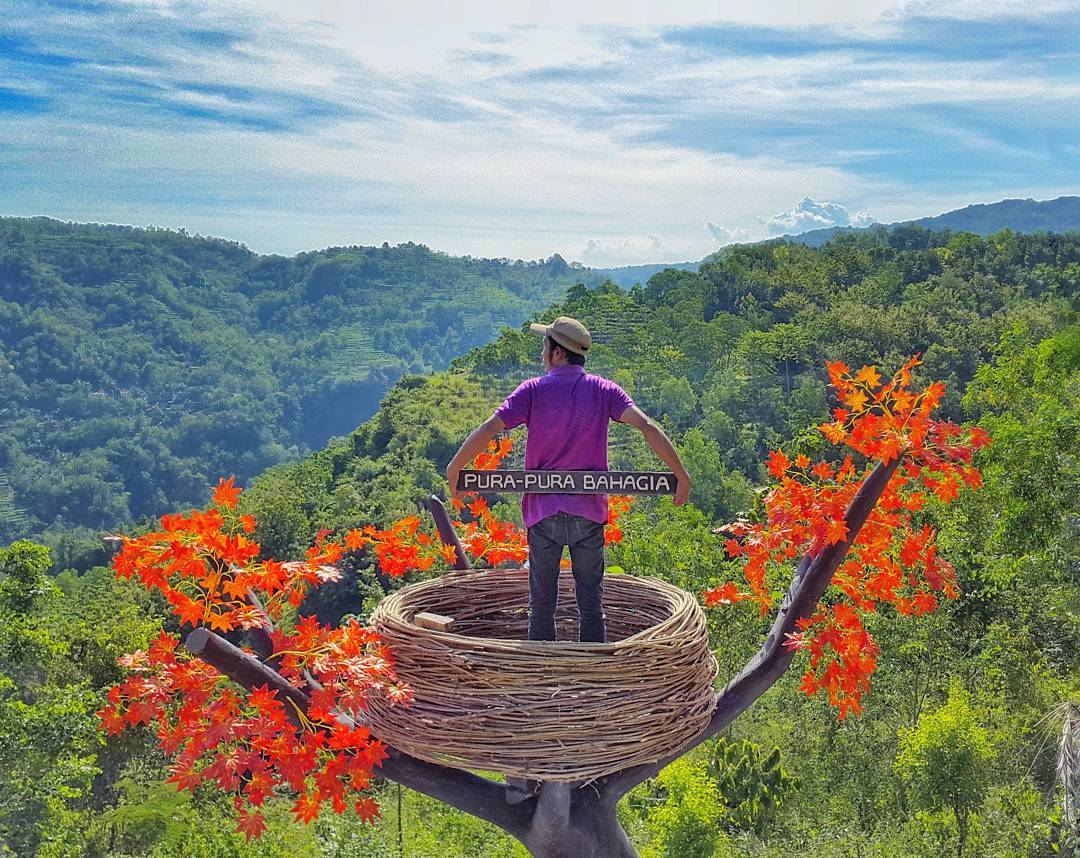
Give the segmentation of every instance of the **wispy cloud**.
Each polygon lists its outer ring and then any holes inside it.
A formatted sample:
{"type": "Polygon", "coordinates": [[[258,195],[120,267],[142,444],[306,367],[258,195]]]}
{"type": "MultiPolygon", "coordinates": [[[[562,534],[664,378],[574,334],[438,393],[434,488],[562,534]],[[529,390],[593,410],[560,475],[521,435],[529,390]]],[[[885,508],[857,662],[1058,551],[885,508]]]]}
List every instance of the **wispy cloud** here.
{"type": "Polygon", "coordinates": [[[597,265],[699,258],[726,242],[835,223],[867,208],[883,221],[932,213],[973,201],[1077,192],[1080,73],[1075,1],[988,7],[981,3],[779,3],[748,11],[742,4],[702,2],[658,13],[642,4],[474,5],[443,9],[424,2],[302,5],[286,0],[199,2],[195,0],[84,0],[78,4],[15,0],[0,28],[0,212],[180,226],[242,239],[257,249],[284,252],[341,243],[417,240],[454,252],[532,258],[559,253],[597,265]]]}
{"type": "Polygon", "coordinates": [[[745,227],[728,228],[710,221],[706,223],[706,228],[718,246],[747,241],[751,241],[759,237],[756,230],[745,227]]]}

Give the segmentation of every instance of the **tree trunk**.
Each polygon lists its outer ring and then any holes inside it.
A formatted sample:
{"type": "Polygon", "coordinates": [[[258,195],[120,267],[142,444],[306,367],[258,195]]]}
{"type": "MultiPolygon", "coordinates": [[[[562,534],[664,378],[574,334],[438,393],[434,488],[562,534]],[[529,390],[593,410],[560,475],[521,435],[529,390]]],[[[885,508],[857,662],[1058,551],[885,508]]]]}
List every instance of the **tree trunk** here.
{"type": "Polygon", "coordinates": [[[968,822],[967,811],[954,808],[954,814],[958,827],[957,858],[962,858],[965,848],[968,830],[968,822]]]}
{"type": "Polygon", "coordinates": [[[614,802],[588,786],[582,787],[550,783],[542,786],[528,832],[519,839],[535,858],[637,858],[637,853],[617,818],[614,802]]]}

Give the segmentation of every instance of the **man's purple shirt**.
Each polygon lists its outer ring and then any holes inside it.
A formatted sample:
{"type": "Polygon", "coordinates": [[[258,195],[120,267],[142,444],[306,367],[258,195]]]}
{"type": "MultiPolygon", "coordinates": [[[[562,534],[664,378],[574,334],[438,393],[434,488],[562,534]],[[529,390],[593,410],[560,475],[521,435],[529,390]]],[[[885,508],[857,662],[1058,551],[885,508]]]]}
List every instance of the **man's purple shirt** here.
{"type": "MultiPolygon", "coordinates": [[[[554,367],[545,375],[524,381],[507,397],[495,413],[509,430],[524,423],[528,429],[524,468],[531,470],[608,470],[608,420],[618,420],[626,409],[635,404],[630,396],[615,382],[585,372],[582,366],[568,364],[554,367]]],[[[549,516],[562,511],[601,523],[608,521],[607,495],[525,493],[522,498],[523,523],[528,527],[549,516]]]]}

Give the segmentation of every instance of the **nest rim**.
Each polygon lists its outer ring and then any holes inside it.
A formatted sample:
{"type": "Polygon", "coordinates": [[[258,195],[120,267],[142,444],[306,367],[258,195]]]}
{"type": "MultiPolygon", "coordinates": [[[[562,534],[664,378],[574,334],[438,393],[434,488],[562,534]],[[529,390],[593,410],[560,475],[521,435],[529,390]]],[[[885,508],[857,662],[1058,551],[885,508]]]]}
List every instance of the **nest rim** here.
{"type": "MultiPolygon", "coordinates": [[[[691,594],[662,579],[621,573],[604,576],[607,629],[628,632],[603,643],[570,640],[534,641],[524,640],[527,623],[527,569],[505,568],[458,571],[407,586],[384,598],[370,620],[389,648],[400,678],[414,689],[413,707],[396,710],[374,699],[368,711],[376,734],[390,745],[429,762],[537,779],[570,782],[592,780],[630,765],[657,761],[683,745],[707,724],[715,698],[716,663],[709,647],[707,625],[701,607],[691,594]],[[442,631],[414,625],[413,617],[423,611],[457,616],[453,608],[465,608],[464,629],[442,631]],[[486,623],[498,629],[503,637],[474,633],[486,623]]],[[[575,632],[576,612],[572,576],[560,575],[560,633],[575,632]]]]}
{"type": "MultiPolygon", "coordinates": [[[[479,641],[497,646],[508,646],[516,651],[527,652],[534,650],[541,652],[553,647],[581,649],[594,655],[613,654],[618,650],[646,639],[651,643],[680,639],[677,634],[657,635],[656,630],[670,622],[676,614],[675,609],[658,622],[641,629],[626,637],[602,642],[587,642],[568,640],[558,640],[550,641],[509,639],[434,629],[416,625],[414,619],[421,610],[413,610],[403,619],[397,618],[399,622],[434,640],[440,640],[450,644],[454,643],[472,645],[479,641]]],[[[495,569],[476,569],[444,574],[439,578],[417,583],[422,584],[435,583],[453,585],[478,575],[493,572],[527,573],[527,567],[508,566],[495,569]]],[[[663,579],[619,573],[617,577],[634,582],[632,586],[645,586],[666,595],[683,597],[689,595],[663,579]]],[[[616,576],[609,574],[605,575],[605,584],[609,584],[616,576]]],[[[406,588],[386,596],[381,605],[406,588]]]]}

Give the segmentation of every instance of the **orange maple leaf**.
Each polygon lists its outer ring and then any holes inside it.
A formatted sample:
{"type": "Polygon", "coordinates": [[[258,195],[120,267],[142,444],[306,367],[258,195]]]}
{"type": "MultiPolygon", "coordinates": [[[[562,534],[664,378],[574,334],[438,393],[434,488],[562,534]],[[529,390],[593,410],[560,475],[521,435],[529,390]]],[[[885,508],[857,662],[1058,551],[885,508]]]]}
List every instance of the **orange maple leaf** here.
{"type": "Polygon", "coordinates": [[[847,432],[843,423],[838,421],[819,425],[818,428],[828,439],[834,443],[841,443],[847,436],[847,432]]]}
{"type": "Polygon", "coordinates": [[[298,799],[293,807],[293,812],[295,817],[298,822],[309,823],[317,817],[319,813],[321,803],[316,794],[308,793],[304,793],[298,799]]]}
{"type": "Polygon", "coordinates": [[[987,431],[981,427],[977,426],[970,429],[970,444],[973,449],[977,450],[990,444],[990,437],[987,431]]]}
{"type": "Polygon", "coordinates": [[[861,390],[852,390],[846,394],[845,401],[853,413],[857,413],[863,411],[867,405],[868,399],[867,395],[861,390]]]}
{"type": "Polygon", "coordinates": [[[739,601],[750,598],[750,595],[739,591],[738,586],[732,581],[709,590],[705,591],[703,595],[705,602],[707,606],[712,606],[732,604],[739,601]]]}
{"type": "Polygon", "coordinates": [[[834,470],[832,465],[824,461],[820,461],[813,467],[812,471],[817,478],[823,481],[831,479],[833,475],[834,470]]]}
{"type": "Polygon", "coordinates": [[[203,779],[201,773],[195,770],[193,766],[180,766],[172,768],[172,775],[166,779],[165,783],[176,783],[178,790],[188,790],[194,792],[195,787],[202,783],[203,779]]]}
{"type": "Polygon", "coordinates": [[[778,479],[782,478],[790,466],[791,462],[782,450],[770,451],[770,457],[767,466],[769,472],[778,479]]]}
{"type": "Polygon", "coordinates": [[[185,600],[179,604],[174,606],[176,608],[175,612],[180,619],[182,624],[186,623],[195,626],[202,620],[206,609],[206,602],[191,599],[186,597],[181,597],[185,600]]]}
{"type": "Polygon", "coordinates": [[[881,378],[880,373],[872,366],[864,365],[855,376],[856,380],[864,383],[872,389],[879,386],[881,378]]]}
{"type": "Polygon", "coordinates": [[[826,527],[826,543],[831,544],[842,541],[846,538],[849,528],[845,521],[836,519],[829,521],[826,527]]]}
{"type": "Polygon", "coordinates": [[[358,550],[363,547],[368,540],[364,535],[360,529],[351,529],[345,534],[344,542],[347,549],[352,550],[358,550]]]}
{"type": "Polygon", "coordinates": [[[374,825],[380,814],[378,803],[375,800],[365,797],[358,800],[355,804],[355,810],[361,821],[374,825]]]}
{"type": "Polygon", "coordinates": [[[231,612],[218,613],[211,611],[206,618],[211,629],[219,631],[228,632],[234,629],[236,625],[231,612]]]}
{"type": "Polygon", "coordinates": [[[263,815],[255,810],[251,812],[242,812],[238,814],[236,829],[238,833],[244,834],[247,841],[259,838],[267,827],[265,819],[263,815]]]}
{"type": "Polygon", "coordinates": [[[213,501],[216,505],[226,507],[232,509],[236,507],[237,500],[242,490],[234,486],[234,477],[231,476],[227,481],[223,478],[219,479],[219,483],[213,494],[213,501]]]}

